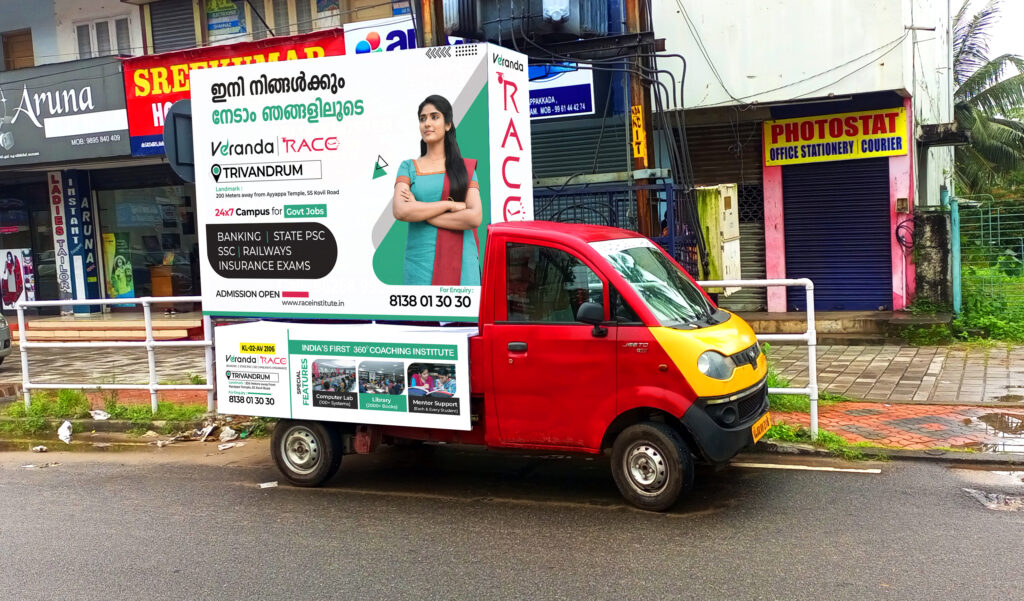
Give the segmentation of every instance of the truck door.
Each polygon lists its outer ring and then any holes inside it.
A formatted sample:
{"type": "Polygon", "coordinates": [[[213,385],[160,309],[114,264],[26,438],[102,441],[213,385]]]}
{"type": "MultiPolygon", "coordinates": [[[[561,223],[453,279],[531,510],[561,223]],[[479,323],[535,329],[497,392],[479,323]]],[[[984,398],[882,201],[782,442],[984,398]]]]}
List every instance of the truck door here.
{"type": "Polygon", "coordinates": [[[605,429],[615,415],[616,381],[615,327],[606,327],[607,335],[595,337],[592,326],[576,321],[577,310],[583,302],[594,302],[606,307],[607,285],[587,263],[566,248],[529,243],[508,242],[505,248],[506,288],[494,292],[506,298],[495,297],[495,323],[492,331],[493,383],[501,441],[506,443],[594,448],[598,446],[605,429]]]}

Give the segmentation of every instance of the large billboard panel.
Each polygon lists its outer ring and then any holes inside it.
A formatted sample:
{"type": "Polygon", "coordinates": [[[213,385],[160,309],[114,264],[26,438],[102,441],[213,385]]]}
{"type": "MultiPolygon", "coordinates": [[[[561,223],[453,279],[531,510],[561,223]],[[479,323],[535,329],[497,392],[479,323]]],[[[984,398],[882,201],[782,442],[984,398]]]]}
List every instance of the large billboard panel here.
{"type": "Polygon", "coordinates": [[[374,53],[196,71],[192,75],[196,181],[204,307],[206,314],[287,318],[346,318],[475,321],[479,311],[481,275],[488,223],[533,219],[527,57],[490,44],[467,44],[457,46],[374,53]],[[441,135],[465,160],[448,167],[421,152],[425,137],[441,145],[441,135]],[[425,120],[450,111],[450,121],[420,122],[421,107],[425,120]]]}

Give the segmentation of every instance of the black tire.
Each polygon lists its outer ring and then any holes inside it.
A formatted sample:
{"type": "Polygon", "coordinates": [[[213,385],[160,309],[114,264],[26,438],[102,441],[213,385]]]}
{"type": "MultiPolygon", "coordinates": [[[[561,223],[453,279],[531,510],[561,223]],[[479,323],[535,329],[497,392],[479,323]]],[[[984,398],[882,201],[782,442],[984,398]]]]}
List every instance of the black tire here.
{"type": "Polygon", "coordinates": [[[308,487],[320,486],[334,476],[340,467],[342,456],[341,436],[335,427],[321,422],[282,420],[274,428],[272,439],[272,455],[279,470],[288,481],[297,486],[308,487]]]}
{"type": "Polygon", "coordinates": [[[678,433],[665,424],[653,422],[644,422],[626,428],[616,438],[612,449],[611,466],[613,478],[621,494],[626,501],[641,509],[652,511],[664,511],[672,507],[678,500],[692,489],[694,478],[693,460],[689,449],[678,433]]]}

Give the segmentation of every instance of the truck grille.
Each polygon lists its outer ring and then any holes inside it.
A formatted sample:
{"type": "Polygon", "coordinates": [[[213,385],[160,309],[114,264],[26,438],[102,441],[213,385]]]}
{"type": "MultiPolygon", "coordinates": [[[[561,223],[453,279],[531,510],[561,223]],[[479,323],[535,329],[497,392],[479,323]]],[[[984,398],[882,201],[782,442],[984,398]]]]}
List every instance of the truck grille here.
{"type": "Polygon", "coordinates": [[[763,405],[767,394],[767,384],[745,397],[737,401],[737,409],[739,417],[739,421],[743,423],[759,412],[763,405]]]}

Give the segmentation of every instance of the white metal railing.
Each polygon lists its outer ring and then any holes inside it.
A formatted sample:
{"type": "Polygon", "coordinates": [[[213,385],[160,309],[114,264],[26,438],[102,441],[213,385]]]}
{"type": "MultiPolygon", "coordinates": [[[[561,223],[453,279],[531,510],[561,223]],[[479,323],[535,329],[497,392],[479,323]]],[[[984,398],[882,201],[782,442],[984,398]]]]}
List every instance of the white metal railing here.
{"type": "Polygon", "coordinates": [[[812,441],[818,438],[818,388],[816,368],[816,338],[813,283],[809,278],[795,279],[731,280],[697,281],[701,287],[751,287],[766,288],[778,286],[801,286],[805,289],[806,301],[807,331],[801,334],[756,334],[759,340],[769,342],[802,342],[808,346],[808,386],[803,388],[769,388],[769,394],[798,394],[807,395],[810,400],[810,428],[812,441]]]}
{"type": "Polygon", "coordinates": [[[156,413],[158,409],[157,393],[161,390],[207,390],[207,411],[214,411],[214,388],[215,374],[213,350],[213,331],[211,317],[203,316],[204,339],[200,341],[156,341],[153,336],[152,303],[201,302],[201,296],[182,297],[151,297],[104,299],[39,301],[21,301],[16,304],[18,315],[23,390],[26,408],[31,405],[31,389],[53,389],[150,390],[152,411],[156,413]],[[142,304],[146,329],[146,341],[27,342],[26,330],[25,307],[51,307],[119,305],[129,304],[142,304]],[[62,383],[58,384],[34,383],[30,381],[28,350],[35,348],[132,348],[147,348],[149,384],[115,384],[62,383]],[[155,349],[159,347],[205,347],[206,385],[157,384],[155,349]]]}

